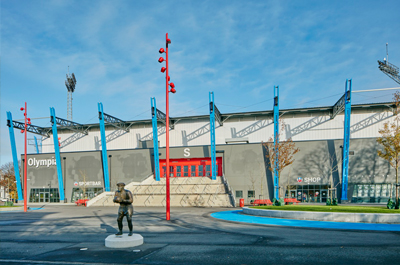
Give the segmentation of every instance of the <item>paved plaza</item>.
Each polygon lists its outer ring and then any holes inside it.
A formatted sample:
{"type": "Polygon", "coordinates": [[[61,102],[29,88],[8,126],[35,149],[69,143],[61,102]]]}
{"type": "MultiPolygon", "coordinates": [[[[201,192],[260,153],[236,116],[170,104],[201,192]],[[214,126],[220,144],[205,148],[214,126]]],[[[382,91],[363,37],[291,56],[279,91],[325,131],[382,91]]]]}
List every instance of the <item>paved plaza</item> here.
{"type": "MultiPolygon", "coordinates": [[[[48,204],[31,206],[42,209],[25,212],[0,212],[0,264],[191,264],[358,264],[398,264],[400,260],[400,232],[329,229],[329,228],[296,227],[243,223],[222,220],[213,218],[212,213],[232,210],[232,208],[171,208],[171,221],[165,221],[165,208],[151,207],[135,207],[134,220],[134,232],[143,235],[144,244],[137,247],[122,249],[110,249],[105,247],[104,242],[106,237],[117,232],[117,207],[84,207],[69,205],[48,204]]],[[[124,220],[124,233],[128,231],[125,218],[124,220]]]]}

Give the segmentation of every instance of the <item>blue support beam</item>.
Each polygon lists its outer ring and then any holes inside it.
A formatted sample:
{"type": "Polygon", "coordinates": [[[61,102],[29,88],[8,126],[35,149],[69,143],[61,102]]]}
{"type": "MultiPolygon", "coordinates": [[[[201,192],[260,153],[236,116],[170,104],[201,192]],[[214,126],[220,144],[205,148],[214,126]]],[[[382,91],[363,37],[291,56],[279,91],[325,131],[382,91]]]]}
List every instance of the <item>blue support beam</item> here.
{"type": "Polygon", "coordinates": [[[36,136],[34,136],[35,145],[37,154],[39,154],[40,153],[38,143],[36,136]]]}
{"type": "Polygon", "coordinates": [[[212,172],[212,180],[216,180],[217,171],[216,168],[216,152],[215,133],[215,111],[214,96],[213,92],[209,92],[210,115],[210,126],[211,146],[211,152],[212,172]]]}
{"type": "Polygon", "coordinates": [[[53,135],[53,139],[55,152],[56,165],[57,169],[58,182],[59,186],[60,202],[63,202],[65,198],[64,191],[64,186],[62,172],[62,167],[60,155],[60,151],[58,138],[57,127],[56,119],[55,110],[52,106],[50,109],[50,111],[53,135]]]}
{"type": "Polygon", "coordinates": [[[274,104],[273,108],[274,124],[274,146],[275,154],[274,173],[274,198],[279,199],[279,152],[278,148],[279,144],[279,86],[275,86],[274,89],[274,104]]]}
{"type": "Polygon", "coordinates": [[[351,97],[352,83],[352,79],[348,79],[350,80],[346,80],[344,99],[345,97],[345,102],[344,133],[343,145],[342,172],[342,191],[341,200],[348,200],[348,178],[349,156],[350,134],[350,128],[351,106],[351,97]]]}
{"type": "Polygon", "coordinates": [[[102,155],[103,169],[104,183],[105,191],[110,191],[109,171],[108,167],[107,150],[106,144],[105,125],[105,121],[103,109],[103,105],[102,103],[98,103],[99,118],[102,148],[102,155]]]}
{"type": "Polygon", "coordinates": [[[156,181],[160,181],[160,177],[159,160],[159,154],[158,137],[157,118],[156,98],[155,100],[154,96],[152,99],[151,97],[151,108],[152,120],[153,136],[154,164],[154,173],[156,181]]]}
{"type": "Polygon", "coordinates": [[[9,132],[11,145],[13,161],[15,177],[16,179],[17,192],[19,201],[23,201],[23,197],[21,181],[20,176],[19,166],[17,152],[16,148],[14,131],[13,124],[12,116],[11,112],[7,112],[7,125],[9,128],[9,132]]]}

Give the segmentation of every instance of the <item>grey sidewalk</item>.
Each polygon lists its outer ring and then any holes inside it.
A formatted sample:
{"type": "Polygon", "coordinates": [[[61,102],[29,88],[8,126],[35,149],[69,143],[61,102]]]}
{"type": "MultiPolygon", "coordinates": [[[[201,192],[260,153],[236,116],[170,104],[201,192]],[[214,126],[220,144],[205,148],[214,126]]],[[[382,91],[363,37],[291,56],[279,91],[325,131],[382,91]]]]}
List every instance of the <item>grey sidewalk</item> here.
{"type": "MultiPolygon", "coordinates": [[[[222,221],[209,217],[212,212],[231,209],[201,208],[171,208],[171,221],[165,221],[165,208],[135,208],[134,223],[134,232],[142,234],[145,243],[140,247],[125,249],[106,249],[103,242],[107,236],[116,232],[117,207],[81,207],[70,205],[45,205],[44,209],[27,212],[0,213],[0,262],[4,264],[163,264],[308,264],[381,264],[398,263],[400,248],[400,232],[369,232],[279,227],[244,224],[222,221]]],[[[124,219],[124,232],[128,230],[124,219]]]]}

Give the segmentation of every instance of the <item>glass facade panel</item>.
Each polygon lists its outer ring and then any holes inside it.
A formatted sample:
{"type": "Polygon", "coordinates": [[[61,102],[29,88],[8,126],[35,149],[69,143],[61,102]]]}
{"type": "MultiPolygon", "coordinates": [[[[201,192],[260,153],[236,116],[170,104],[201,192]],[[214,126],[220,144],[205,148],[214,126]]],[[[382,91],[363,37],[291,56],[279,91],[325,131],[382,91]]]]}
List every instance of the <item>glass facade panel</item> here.
{"type": "Polygon", "coordinates": [[[29,202],[60,202],[59,193],[59,192],[58,188],[52,188],[48,187],[50,188],[33,188],[30,190],[29,199],[28,197],[29,202]]]}
{"type": "Polygon", "coordinates": [[[354,203],[387,203],[388,199],[392,196],[395,189],[394,190],[394,185],[386,184],[355,184],[354,187],[351,201],[354,203]]]}
{"type": "Polygon", "coordinates": [[[71,202],[74,202],[78,200],[79,199],[91,199],[103,192],[103,188],[86,188],[84,192],[83,188],[73,188],[73,190],[71,196],[71,202]]]}
{"type": "Polygon", "coordinates": [[[287,188],[285,196],[287,198],[295,198],[298,200],[303,202],[316,203],[326,202],[328,197],[328,185],[288,185],[287,188]]]}

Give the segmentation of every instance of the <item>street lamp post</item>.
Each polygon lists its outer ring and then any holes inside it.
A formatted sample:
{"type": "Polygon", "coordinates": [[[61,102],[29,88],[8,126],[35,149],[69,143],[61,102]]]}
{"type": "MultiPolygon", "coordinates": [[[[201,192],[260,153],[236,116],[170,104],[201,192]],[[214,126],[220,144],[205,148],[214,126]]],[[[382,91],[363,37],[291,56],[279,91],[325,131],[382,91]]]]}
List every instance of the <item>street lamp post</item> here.
{"type": "Polygon", "coordinates": [[[166,67],[162,67],[161,70],[162,73],[166,72],[166,220],[170,220],[170,183],[169,179],[170,177],[169,156],[169,92],[175,93],[176,92],[174,83],[170,82],[169,70],[168,63],[168,46],[171,42],[171,41],[168,37],[168,33],[166,33],[166,49],[162,48],[159,51],[160,54],[164,53],[166,54],[166,58],[160,57],[158,61],[161,63],[164,61],[166,62],[166,67]]]}
{"type": "Polygon", "coordinates": [[[24,130],[21,130],[21,133],[24,133],[24,144],[25,142],[24,151],[24,192],[23,190],[24,196],[24,212],[27,212],[27,125],[30,124],[31,124],[30,118],[27,117],[27,104],[25,101],[25,108],[21,107],[20,110],[23,111],[24,111],[24,119],[25,121],[24,130]]]}

